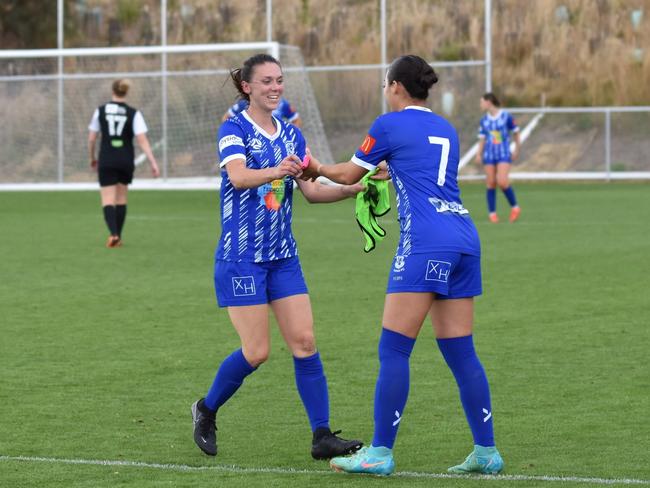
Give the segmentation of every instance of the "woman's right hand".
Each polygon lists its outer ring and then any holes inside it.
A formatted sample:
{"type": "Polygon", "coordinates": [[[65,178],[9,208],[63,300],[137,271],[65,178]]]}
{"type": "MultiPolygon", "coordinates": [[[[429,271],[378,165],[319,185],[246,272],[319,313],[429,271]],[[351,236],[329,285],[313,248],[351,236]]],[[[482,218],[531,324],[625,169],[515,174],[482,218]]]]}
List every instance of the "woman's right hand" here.
{"type": "Polygon", "coordinates": [[[478,151],[475,158],[475,162],[478,164],[481,164],[482,162],[482,156],[478,151]]]}
{"type": "Polygon", "coordinates": [[[298,178],[302,175],[302,168],[300,167],[301,161],[295,154],[291,154],[284,158],[279,165],[273,168],[274,172],[272,174],[274,180],[283,178],[287,176],[298,178]]]}

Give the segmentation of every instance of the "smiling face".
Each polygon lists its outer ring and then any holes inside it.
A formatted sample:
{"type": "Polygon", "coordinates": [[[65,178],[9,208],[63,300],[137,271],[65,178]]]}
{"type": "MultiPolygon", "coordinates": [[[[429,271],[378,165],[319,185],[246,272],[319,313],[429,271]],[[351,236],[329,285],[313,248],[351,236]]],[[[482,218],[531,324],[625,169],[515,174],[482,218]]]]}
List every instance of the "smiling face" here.
{"type": "Polygon", "coordinates": [[[265,112],[271,112],[276,109],[284,90],[282,70],[279,65],[271,62],[256,65],[253,69],[250,82],[242,81],[242,89],[249,95],[251,108],[261,110],[265,112]]]}

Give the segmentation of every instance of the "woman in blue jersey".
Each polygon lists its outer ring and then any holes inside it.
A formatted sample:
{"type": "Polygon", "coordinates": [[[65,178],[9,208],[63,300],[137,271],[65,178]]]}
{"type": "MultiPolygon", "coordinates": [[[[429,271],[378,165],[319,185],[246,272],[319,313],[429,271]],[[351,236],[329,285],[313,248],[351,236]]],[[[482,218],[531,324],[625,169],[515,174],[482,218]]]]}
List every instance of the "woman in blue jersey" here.
{"type": "MultiPolygon", "coordinates": [[[[269,55],[260,54],[247,59],[242,68],[231,71],[232,81],[242,97],[250,102],[248,108],[222,124],[217,135],[222,179],[220,192],[222,232],[216,253],[214,277],[218,305],[227,308],[230,319],[241,341],[241,347],[224,359],[206,396],[192,405],[195,444],[207,455],[217,455],[215,413],[238,390],[245,378],[267,360],[270,348],[269,309],[273,311],[281,333],[294,359],[296,385],[306,411],[313,433],[311,455],[318,460],[355,452],[363,445],[359,441],[342,439],[330,430],[327,382],[314,337],[312,310],[291,227],[294,179],[302,175],[301,162],[306,155],[305,141],[299,129],[273,116],[283,92],[283,76],[279,62],[269,55]]],[[[316,203],[332,202],[356,195],[363,187],[359,184],[337,187],[312,182],[298,181],[301,190],[308,201],[316,203]]]]}
{"type": "Polygon", "coordinates": [[[478,136],[480,140],[476,158],[477,163],[483,163],[486,176],[486,192],[489,220],[493,223],[499,222],[496,210],[496,190],[497,184],[506,197],[511,207],[509,220],[514,223],[519,217],[521,210],[517,203],[515,193],[509,181],[509,173],[512,162],[518,158],[520,147],[519,128],[511,114],[500,108],[500,100],[492,93],[485,93],[480,100],[480,109],[487,113],[481,118],[478,136]],[[514,152],[510,153],[510,133],[512,133],[515,146],[514,152]]]}
{"type": "Polygon", "coordinates": [[[495,446],[492,423],[492,409],[487,378],[473,346],[473,297],[481,294],[480,243],[476,229],[461,201],[457,181],[459,145],[457,132],[451,124],[425,106],[429,90],[438,79],[434,71],[421,57],[409,55],[397,58],[390,66],[385,77],[384,95],[392,111],[377,118],[365,139],[350,161],[334,165],[322,165],[314,157],[302,177],[311,178],[321,175],[343,184],[357,181],[367,172],[385,164],[395,186],[400,224],[400,240],[391,268],[385,301],[379,349],[380,368],[375,391],[374,420],[375,429],[372,444],[351,456],[331,459],[331,467],[340,471],[389,475],[394,469],[392,450],[405,407],[409,389],[409,358],[424,321],[429,315],[441,351],[458,384],[461,400],[474,440],[474,449],[464,462],[448,469],[455,473],[497,473],[503,468],[503,462],[495,446]]]}

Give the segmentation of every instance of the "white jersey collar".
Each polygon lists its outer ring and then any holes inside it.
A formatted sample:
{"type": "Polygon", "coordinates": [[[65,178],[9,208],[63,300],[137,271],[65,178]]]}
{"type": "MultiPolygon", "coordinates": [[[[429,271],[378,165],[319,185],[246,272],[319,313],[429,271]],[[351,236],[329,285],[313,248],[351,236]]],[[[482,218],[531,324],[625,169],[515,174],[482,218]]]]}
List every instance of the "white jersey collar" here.
{"type": "Polygon", "coordinates": [[[493,117],[488,111],[487,113],[487,117],[491,120],[496,120],[500,118],[502,114],[503,110],[504,109],[500,109],[493,117]]]}
{"type": "Polygon", "coordinates": [[[278,138],[280,135],[282,128],[280,121],[274,116],[272,116],[275,121],[276,129],[275,133],[272,135],[269,134],[254,121],[249,115],[246,109],[240,113],[257,129],[258,133],[259,132],[268,139],[272,141],[278,138]]]}
{"type": "Polygon", "coordinates": [[[428,112],[432,112],[432,110],[426,107],[420,106],[407,106],[403,109],[405,110],[409,109],[413,109],[428,112]]]}

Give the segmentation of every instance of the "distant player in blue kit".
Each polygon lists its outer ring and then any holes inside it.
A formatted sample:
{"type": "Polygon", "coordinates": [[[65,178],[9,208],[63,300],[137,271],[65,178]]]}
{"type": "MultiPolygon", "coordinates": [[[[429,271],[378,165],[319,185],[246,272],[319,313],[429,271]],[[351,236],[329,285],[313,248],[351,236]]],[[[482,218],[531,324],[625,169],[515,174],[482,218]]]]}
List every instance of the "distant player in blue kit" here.
{"type": "Polygon", "coordinates": [[[420,56],[406,55],[392,61],[385,78],[384,95],[392,112],[377,117],[365,139],[350,161],[334,165],[322,165],[314,157],[302,177],[312,178],[321,175],[340,183],[352,183],[379,166],[382,170],[375,178],[384,178],[384,163],[395,187],[399,215],[400,238],[389,276],[379,343],[380,368],[375,391],[374,414],[374,435],[371,446],[363,448],[352,456],[333,458],[329,464],[337,471],[389,475],[394,471],[393,448],[399,426],[402,421],[409,391],[409,359],[424,320],[430,315],[438,346],[458,384],[461,401],[474,439],[474,449],[464,462],[448,469],[454,473],[499,473],[503,467],[503,462],[495,446],[489,385],[473,344],[473,297],[481,294],[480,243],[476,229],[460,198],[457,177],[459,158],[458,133],[451,124],[425,106],[430,87],[439,80],[433,69],[420,56]]]}
{"type": "Polygon", "coordinates": [[[500,100],[492,93],[485,93],[480,100],[480,108],[487,113],[481,119],[478,135],[479,139],[479,146],[476,158],[478,163],[483,163],[486,175],[486,192],[489,220],[493,223],[499,223],[498,216],[496,212],[496,185],[501,188],[511,207],[509,222],[515,222],[519,217],[521,210],[517,203],[515,193],[509,181],[509,173],[512,161],[518,158],[520,147],[519,128],[511,114],[500,108],[500,100]],[[510,152],[510,132],[515,144],[515,149],[513,153],[510,152]]]}
{"type": "MultiPolygon", "coordinates": [[[[281,98],[276,109],[273,112],[273,116],[290,123],[297,127],[302,127],[302,122],[299,114],[285,98],[281,98]]],[[[248,107],[249,103],[247,99],[240,98],[237,102],[230,107],[223,116],[222,121],[224,122],[235,115],[244,111],[248,107]]]]}
{"type": "MultiPolygon", "coordinates": [[[[296,385],[313,431],[311,453],[315,459],[325,459],[354,452],[363,445],[360,441],[343,439],[330,430],[328,389],[322,363],[315,344],[311,304],[299,260],[297,246],[291,230],[294,179],[302,175],[301,164],[308,154],[300,129],[273,116],[283,93],[283,76],[279,61],[266,54],[258,54],[245,61],[243,67],[231,71],[232,80],[240,95],[249,102],[248,108],[223,123],[219,130],[217,141],[222,178],[220,194],[222,232],[216,252],[214,274],[216,294],[219,306],[227,308],[230,319],[241,341],[241,347],[224,359],[206,396],[193,404],[191,408],[194,425],[194,442],[207,455],[216,455],[216,413],[258,367],[267,360],[270,349],[269,310],[273,311],[282,335],[293,356],[296,385]]],[[[300,189],[307,200],[313,203],[333,202],[354,196],[364,188],[359,184],[335,187],[309,181],[297,181],[300,189]]],[[[259,398],[260,415],[264,412],[264,397],[259,398]]]]}

